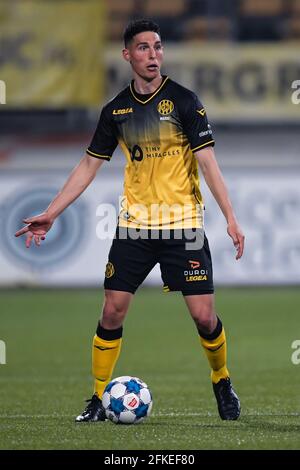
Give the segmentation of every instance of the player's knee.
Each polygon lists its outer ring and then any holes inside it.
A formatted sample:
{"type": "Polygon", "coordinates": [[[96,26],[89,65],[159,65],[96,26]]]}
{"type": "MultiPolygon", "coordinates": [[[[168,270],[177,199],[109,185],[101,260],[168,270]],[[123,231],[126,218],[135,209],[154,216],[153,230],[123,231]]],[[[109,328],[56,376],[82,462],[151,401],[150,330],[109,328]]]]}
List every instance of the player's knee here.
{"type": "Polygon", "coordinates": [[[125,316],[127,312],[127,306],[121,303],[114,301],[110,300],[106,300],[103,309],[102,314],[101,325],[105,328],[113,329],[118,328],[122,325],[125,316]]]}
{"type": "Polygon", "coordinates": [[[209,306],[202,306],[194,313],[193,318],[198,329],[198,330],[202,331],[206,334],[210,334],[214,329],[215,328],[217,319],[213,309],[209,306]]]}

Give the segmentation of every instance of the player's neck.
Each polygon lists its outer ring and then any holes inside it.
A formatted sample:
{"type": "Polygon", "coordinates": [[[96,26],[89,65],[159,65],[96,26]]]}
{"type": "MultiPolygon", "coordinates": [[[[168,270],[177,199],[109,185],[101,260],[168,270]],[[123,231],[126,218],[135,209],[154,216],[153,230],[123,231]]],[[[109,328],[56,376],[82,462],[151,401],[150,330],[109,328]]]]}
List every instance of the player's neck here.
{"type": "Polygon", "coordinates": [[[156,77],[152,80],[151,81],[147,81],[141,77],[135,74],[134,75],[133,79],[134,81],[134,88],[137,93],[142,94],[150,94],[156,91],[159,87],[163,79],[161,75],[160,75],[156,77]]]}

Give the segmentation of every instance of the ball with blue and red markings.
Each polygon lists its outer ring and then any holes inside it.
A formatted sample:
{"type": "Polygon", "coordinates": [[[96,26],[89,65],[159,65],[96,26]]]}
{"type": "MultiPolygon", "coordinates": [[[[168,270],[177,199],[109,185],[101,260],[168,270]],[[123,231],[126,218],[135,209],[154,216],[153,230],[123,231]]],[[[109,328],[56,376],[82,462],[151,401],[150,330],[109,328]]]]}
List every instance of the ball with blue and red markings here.
{"type": "Polygon", "coordinates": [[[112,380],[105,388],[102,398],[102,403],[108,419],[117,424],[135,424],[139,423],[149,416],[151,412],[153,402],[151,393],[146,383],[137,377],[129,376],[122,376],[112,380]]]}

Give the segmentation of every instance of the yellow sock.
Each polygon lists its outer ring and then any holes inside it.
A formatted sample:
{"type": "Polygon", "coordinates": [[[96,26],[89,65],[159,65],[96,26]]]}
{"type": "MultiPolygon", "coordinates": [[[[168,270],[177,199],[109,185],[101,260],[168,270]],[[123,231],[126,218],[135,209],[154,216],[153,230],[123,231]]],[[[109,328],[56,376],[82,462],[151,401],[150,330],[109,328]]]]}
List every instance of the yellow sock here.
{"type": "Polygon", "coordinates": [[[92,368],[94,379],[95,377],[94,393],[101,399],[103,393],[106,386],[111,380],[113,371],[121,350],[122,339],[121,337],[114,339],[110,340],[102,339],[96,334],[93,339],[92,364],[92,368]]]}
{"type": "Polygon", "coordinates": [[[205,352],[212,370],[211,373],[211,379],[213,383],[218,383],[221,379],[225,379],[230,376],[228,370],[226,366],[226,340],[225,331],[219,319],[215,331],[217,335],[215,338],[212,339],[208,336],[214,336],[214,331],[212,335],[207,335],[206,338],[200,336],[200,340],[205,352]]]}

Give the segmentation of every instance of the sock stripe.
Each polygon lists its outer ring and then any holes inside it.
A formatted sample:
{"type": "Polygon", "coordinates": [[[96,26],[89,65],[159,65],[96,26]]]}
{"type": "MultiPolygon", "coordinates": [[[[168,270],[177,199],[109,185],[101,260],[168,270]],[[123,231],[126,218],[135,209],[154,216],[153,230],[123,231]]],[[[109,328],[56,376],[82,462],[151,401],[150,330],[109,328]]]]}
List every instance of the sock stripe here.
{"type": "Polygon", "coordinates": [[[220,344],[220,345],[215,348],[207,347],[208,346],[203,346],[204,348],[210,351],[214,352],[220,349],[225,343],[225,340],[224,342],[220,344]]]}
{"type": "Polygon", "coordinates": [[[95,348],[100,350],[102,351],[115,349],[119,346],[111,347],[106,347],[94,345],[95,348]]]}

